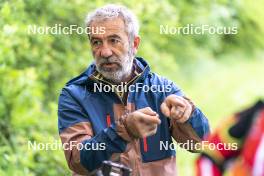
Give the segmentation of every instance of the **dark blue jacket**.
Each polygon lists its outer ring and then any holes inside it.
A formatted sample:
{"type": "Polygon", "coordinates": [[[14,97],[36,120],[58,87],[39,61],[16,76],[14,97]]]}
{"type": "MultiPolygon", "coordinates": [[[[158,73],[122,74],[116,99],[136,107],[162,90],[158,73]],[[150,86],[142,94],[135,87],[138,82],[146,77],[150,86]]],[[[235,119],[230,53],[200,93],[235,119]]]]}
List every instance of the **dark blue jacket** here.
{"type": "MultiPolygon", "coordinates": [[[[58,113],[59,118],[58,121],[59,132],[63,142],[70,141],[76,139],[83,144],[89,144],[104,143],[106,146],[105,150],[87,150],[83,149],[78,152],[71,152],[65,151],[66,158],[69,160],[75,155],[79,155],[80,163],[83,167],[89,171],[91,171],[99,167],[103,160],[109,160],[114,153],[122,153],[126,150],[127,142],[120,137],[116,131],[114,106],[118,104],[125,107],[127,105],[122,102],[114,92],[94,92],[94,86],[95,82],[90,78],[95,70],[95,65],[91,64],[87,70],[77,77],[69,81],[62,90],[59,100],[58,113]],[[82,129],[80,124],[86,124],[86,129],[87,133],[82,129]],[[72,132],[76,133],[73,138],[72,132]],[[111,125],[108,125],[110,119],[111,125]]],[[[133,105],[135,110],[146,107],[150,107],[159,114],[161,122],[155,135],[151,136],[144,140],[140,138],[140,153],[143,164],[144,163],[161,160],[175,155],[175,151],[170,149],[168,150],[160,150],[160,141],[172,143],[172,132],[170,128],[170,122],[168,118],[163,115],[160,109],[160,105],[168,95],[173,94],[183,96],[183,92],[172,82],[165,78],[151,72],[147,63],[141,58],[136,57],[136,64],[142,69],[142,74],[136,81],[134,84],[141,83],[148,86],[159,85],[162,87],[169,85],[172,90],[163,92],[153,91],[145,92],[142,90],[129,92],[127,100],[127,104],[133,105]]],[[[209,132],[209,126],[208,121],[201,111],[197,108],[196,108],[187,122],[194,130],[199,137],[202,138],[209,132]]],[[[77,161],[71,164],[72,160],[67,162],[74,171],[74,165],[77,161]]]]}

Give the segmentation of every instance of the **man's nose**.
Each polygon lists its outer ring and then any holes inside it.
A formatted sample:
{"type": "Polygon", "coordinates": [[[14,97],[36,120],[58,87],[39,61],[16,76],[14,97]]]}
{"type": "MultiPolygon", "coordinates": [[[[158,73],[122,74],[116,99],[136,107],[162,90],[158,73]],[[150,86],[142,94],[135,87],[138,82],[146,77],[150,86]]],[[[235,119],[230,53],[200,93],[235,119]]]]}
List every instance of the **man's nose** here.
{"type": "Polygon", "coordinates": [[[101,49],[100,53],[101,57],[107,58],[108,57],[112,56],[113,52],[112,54],[112,51],[108,46],[104,44],[104,45],[101,49]]]}

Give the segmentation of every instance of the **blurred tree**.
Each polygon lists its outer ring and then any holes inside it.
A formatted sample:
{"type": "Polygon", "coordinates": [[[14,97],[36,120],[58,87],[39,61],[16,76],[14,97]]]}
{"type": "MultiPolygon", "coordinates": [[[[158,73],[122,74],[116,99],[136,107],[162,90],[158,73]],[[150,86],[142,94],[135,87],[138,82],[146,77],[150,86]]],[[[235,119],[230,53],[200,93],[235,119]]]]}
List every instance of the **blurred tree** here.
{"type": "MultiPolygon", "coordinates": [[[[27,140],[41,142],[52,142],[58,138],[57,125],[57,100],[60,90],[69,79],[83,71],[92,60],[87,36],[75,34],[71,35],[48,35],[28,34],[28,25],[47,26],[53,26],[58,23],[64,26],[76,25],[84,27],[84,19],[87,12],[106,3],[114,3],[115,1],[96,0],[91,3],[85,0],[60,0],[9,0],[5,1],[0,0],[0,132],[0,175],[66,175],[70,173],[66,165],[62,150],[50,151],[40,151],[28,150],[27,140]]],[[[218,107],[224,107],[226,99],[221,96],[233,87],[240,88],[238,84],[242,81],[246,85],[238,95],[248,94],[255,98],[263,88],[263,84],[255,85],[262,77],[256,76],[253,81],[251,75],[259,75],[262,61],[250,62],[232,64],[227,58],[239,58],[252,61],[263,48],[264,24],[263,20],[264,14],[262,10],[264,1],[260,0],[253,3],[248,0],[218,0],[214,1],[204,0],[186,0],[180,1],[166,0],[162,1],[150,0],[143,0],[139,2],[135,0],[124,0],[119,3],[129,7],[136,13],[140,20],[142,41],[138,55],[145,57],[155,71],[177,81],[189,93],[198,99],[208,114],[213,115],[218,114],[220,108],[213,107],[211,102],[216,98],[219,100],[218,107]],[[161,24],[179,27],[189,24],[199,25],[206,24],[220,26],[238,26],[238,35],[160,35],[160,28],[161,24]],[[215,87],[216,82],[222,85],[213,92],[208,88],[215,87]],[[201,77],[208,76],[208,79],[201,82],[201,77]],[[231,71],[236,71],[234,76],[230,76],[231,71]],[[245,73],[239,69],[242,65],[244,69],[245,73]],[[205,92],[202,99],[200,97],[201,92],[205,92]],[[240,78],[247,78],[248,82],[240,78]],[[230,66],[229,71],[225,66],[230,66]]],[[[237,105],[228,107],[230,111],[237,105]]],[[[264,58],[262,52],[260,58],[264,58]]]]}

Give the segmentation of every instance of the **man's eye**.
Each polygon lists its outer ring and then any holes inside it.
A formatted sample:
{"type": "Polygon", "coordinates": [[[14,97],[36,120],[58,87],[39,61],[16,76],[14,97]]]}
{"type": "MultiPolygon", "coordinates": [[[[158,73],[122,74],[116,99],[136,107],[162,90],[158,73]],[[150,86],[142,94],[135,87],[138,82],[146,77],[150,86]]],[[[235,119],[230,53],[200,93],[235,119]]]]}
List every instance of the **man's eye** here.
{"type": "Polygon", "coordinates": [[[93,40],[95,41],[92,41],[92,45],[95,46],[99,46],[102,42],[97,40],[93,40]]]}
{"type": "Polygon", "coordinates": [[[110,39],[111,43],[115,44],[119,42],[119,40],[112,38],[114,39],[110,39]]]}

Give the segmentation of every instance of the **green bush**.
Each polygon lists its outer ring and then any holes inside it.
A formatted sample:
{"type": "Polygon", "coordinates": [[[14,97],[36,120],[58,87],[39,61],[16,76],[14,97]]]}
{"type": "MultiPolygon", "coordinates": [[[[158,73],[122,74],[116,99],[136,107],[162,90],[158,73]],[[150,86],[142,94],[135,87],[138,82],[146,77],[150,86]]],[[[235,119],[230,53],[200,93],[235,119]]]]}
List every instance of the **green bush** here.
{"type": "MultiPolygon", "coordinates": [[[[28,25],[51,26],[58,24],[65,26],[75,24],[79,26],[84,26],[83,22],[87,12],[95,8],[115,1],[106,1],[98,0],[91,2],[83,0],[74,1],[36,0],[20,0],[4,1],[0,0],[0,137],[0,175],[70,175],[62,150],[42,151],[28,149],[28,141],[45,142],[52,142],[59,139],[57,127],[57,100],[61,89],[68,80],[83,71],[92,60],[88,41],[86,35],[33,35],[28,34],[28,25]]],[[[181,1],[165,0],[160,2],[152,0],[144,0],[140,2],[133,0],[125,0],[120,3],[126,5],[136,13],[140,20],[142,41],[138,55],[145,57],[155,72],[168,77],[177,83],[198,104],[208,117],[213,127],[225,116],[263,96],[264,83],[262,78],[264,61],[263,55],[264,13],[262,9],[264,4],[263,0],[253,3],[248,0],[241,1],[235,0],[230,1],[226,0],[209,1],[205,0],[189,0],[181,1]],[[238,26],[238,35],[160,35],[160,27],[161,25],[182,26],[189,24],[205,24],[223,26],[238,26]]],[[[193,175],[188,167],[192,167],[195,155],[180,151],[177,158],[180,175],[193,175]]]]}

